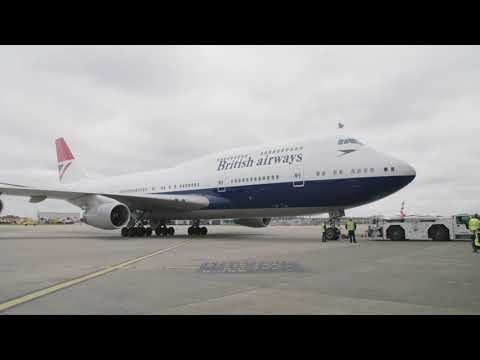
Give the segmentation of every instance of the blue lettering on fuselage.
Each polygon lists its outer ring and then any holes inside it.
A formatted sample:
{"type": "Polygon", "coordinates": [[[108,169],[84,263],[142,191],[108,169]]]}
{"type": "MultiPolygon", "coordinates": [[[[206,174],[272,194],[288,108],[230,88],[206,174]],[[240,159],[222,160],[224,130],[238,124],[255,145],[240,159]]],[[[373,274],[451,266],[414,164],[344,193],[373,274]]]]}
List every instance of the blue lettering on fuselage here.
{"type": "Polygon", "coordinates": [[[254,166],[261,166],[281,164],[286,164],[290,165],[294,163],[302,162],[303,158],[303,153],[296,154],[292,154],[269,156],[265,156],[260,158],[256,161],[250,156],[246,159],[226,160],[222,159],[218,162],[217,167],[217,171],[222,171],[226,170],[246,168],[250,168],[254,166]]]}

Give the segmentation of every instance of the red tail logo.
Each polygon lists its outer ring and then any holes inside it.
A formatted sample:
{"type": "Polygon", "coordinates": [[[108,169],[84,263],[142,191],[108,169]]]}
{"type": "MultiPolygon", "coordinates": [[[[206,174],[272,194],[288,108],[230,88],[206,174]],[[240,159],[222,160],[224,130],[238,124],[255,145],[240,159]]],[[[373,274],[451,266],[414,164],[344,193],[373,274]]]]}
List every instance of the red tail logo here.
{"type": "Polygon", "coordinates": [[[70,149],[63,138],[60,138],[55,141],[59,175],[61,181],[66,171],[71,164],[74,159],[75,159],[70,149]]]}
{"type": "Polygon", "coordinates": [[[60,138],[55,141],[56,146],[57,158],[58,163],[61,163],[68,160],[74,160],[74,157],[70,149],[63,138],[60,138]]]}

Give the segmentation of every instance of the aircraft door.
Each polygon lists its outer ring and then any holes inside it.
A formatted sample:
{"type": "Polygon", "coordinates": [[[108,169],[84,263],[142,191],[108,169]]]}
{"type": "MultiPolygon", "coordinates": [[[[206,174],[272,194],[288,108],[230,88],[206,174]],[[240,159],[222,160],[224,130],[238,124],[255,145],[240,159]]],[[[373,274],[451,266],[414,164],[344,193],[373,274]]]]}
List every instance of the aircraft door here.
{"type": "Polygon", "coordinates": [[[303,167],[304,166],[297,166],[293,168],[293,187],[302,187],[304,186],[303,167]]]}
{"type": "Polygon", "coordinates": [[[218,181],[217,188],[217,192],[221,193],[226,191],[225,184],[226,186],[228,178],[224,178],[219,180],[218,181]]]}

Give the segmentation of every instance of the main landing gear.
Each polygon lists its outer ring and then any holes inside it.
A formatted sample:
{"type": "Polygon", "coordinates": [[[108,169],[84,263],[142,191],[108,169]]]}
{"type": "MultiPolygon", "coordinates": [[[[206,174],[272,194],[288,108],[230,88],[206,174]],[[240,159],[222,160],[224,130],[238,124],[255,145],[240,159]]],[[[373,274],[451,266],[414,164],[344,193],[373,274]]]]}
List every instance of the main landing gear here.
{"type": "Polygon", "coordinates": [[[164,224],[163,224],[161,225],[160,225],[155,228],[155,232],[157,236],[173,236],[175,232],[175,229],[172,227],[168,227],[164,224]]]}
{"type": "Polygon", "coordinates": [[[203,227],[195,226],[190,226],[188,229],[188,234],[192,236],[193,235],[200,235],[204,236],[207,235],[208,231],[206,227],[202,226],[203,227]]]}
{"type": "Polygon", "coordinates": [[[121,230],[121,235],[124,237],[149,237],[153,234],[153,229],[150,227],[146,227],[142,224],[138,226],[128,227],[123,227],[121,230]]]}
{"type": "Polygon", "coordinates": [[[143,219],[147,211],[143,211],[139,217],[135,221],[135,218],[132,218],[132,222],[128,225],[133,224],[133,226],[128,226],[121,228],[121,233],[122,237],[149,237],[152,235],[153,231],[149,221],[143,219]],[[150,226],[144,226],[148,224],[150,226]]]}
{"type": "Polygon", "coordinates": [[[200,226],[200,221],[198,220],[194,220],[192,226],[191,225],[188,229],[188,235],[192,236],[195,235],[199,235],[203,236],[207,235],[208,231],[206,227],[204,226],[200,226]]]}

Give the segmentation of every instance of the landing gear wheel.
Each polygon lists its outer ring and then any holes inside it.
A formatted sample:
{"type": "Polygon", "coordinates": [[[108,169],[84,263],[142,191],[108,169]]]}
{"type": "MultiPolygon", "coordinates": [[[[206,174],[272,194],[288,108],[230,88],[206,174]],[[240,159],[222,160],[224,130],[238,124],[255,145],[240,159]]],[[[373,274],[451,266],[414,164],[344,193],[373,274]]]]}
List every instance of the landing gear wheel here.
{"type": "Polygon", "coordinates": [[[336,228],[327,228],[325,232],[325,236],[327,240],[331,241],[332,240],[336,240],[338,239],[337,232],[336,228]]]}
{"type": "Polygon", "coordinates": [[[129,228],[128,231],[128,237],[132,237],[136,236],[136,228],[132,227],[133,228],[129,228]]]}
{"type": "Polygon", "coordinates": [[[195,231],[193,227],[191,225],[188,229],[188,235],[189,235],[191,236],[195,234],[195,231]]]}
{"type": "Polygon", "coordinates": [[[166,230],[165,226],[157,226],[155,230],[155,232],[157,236],[161,236],[165,235],[165,228],[166,230]]]}
{"type": "Polygon", "coordinates": [[[168,227],[168,229],[166,229],[166,235],[171,236],[173,236],[175,232],[175,229],[172,227],[168,227]]]}
{"type": "Polygon", "coordinates": [[[202,227],[198,229],[200,230],[199,231],[200,235],[204,236],[207,235],[207,231],[208,232],[206,227],[202,227]]]}
{"type": "Polygon", "coordinates": [[[129,233],[129,228],[125,227],[124,227],[121,229],[121,233],[122,237],[127,237],[129,233]]]}
{"type": "Polygon", "coordinates": [[[142,237],[144,237],[146,232],[146,229],[143,227],[138,227],[136,231],[137,235],[137,236],[142,237]]]}
{"type": "Polygon", "coordinates": [[[145,229],[145,234],[148,238],[149,237],[152,235],[153,231],[154,230],[150,227],[146,228],[145,229]]]}

